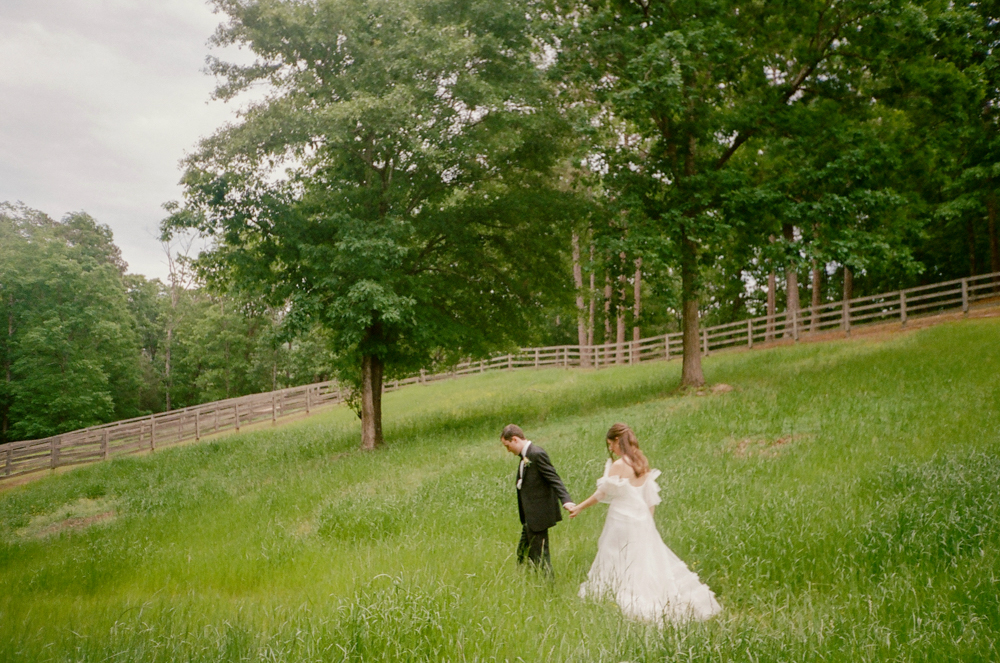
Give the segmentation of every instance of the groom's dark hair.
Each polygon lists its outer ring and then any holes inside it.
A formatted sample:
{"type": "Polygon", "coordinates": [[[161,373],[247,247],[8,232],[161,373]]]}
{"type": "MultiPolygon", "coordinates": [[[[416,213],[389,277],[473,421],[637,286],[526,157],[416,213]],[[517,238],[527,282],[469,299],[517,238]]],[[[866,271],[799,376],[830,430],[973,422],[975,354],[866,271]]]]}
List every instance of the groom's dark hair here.
{"type": "Polygon", "coordinates": [[[524,433],[520,427],[513,424],[509,424],[502,430],[501,438],[505,440],[511,440],[515,437],[526,439],[524,433]]]}

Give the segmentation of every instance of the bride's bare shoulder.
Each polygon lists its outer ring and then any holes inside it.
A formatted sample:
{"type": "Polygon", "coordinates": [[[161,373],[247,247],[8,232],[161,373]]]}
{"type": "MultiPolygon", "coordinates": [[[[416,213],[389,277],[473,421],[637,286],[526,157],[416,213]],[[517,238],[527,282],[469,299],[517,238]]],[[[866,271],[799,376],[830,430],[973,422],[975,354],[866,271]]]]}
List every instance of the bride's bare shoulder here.
{"type": "Polygon", "coordinates": [[[613,476],[617,476],[625,478],[635,478],[635,473],[633,469],[623,458],[619,458],[612,463],[609,474],[613,476]]]}

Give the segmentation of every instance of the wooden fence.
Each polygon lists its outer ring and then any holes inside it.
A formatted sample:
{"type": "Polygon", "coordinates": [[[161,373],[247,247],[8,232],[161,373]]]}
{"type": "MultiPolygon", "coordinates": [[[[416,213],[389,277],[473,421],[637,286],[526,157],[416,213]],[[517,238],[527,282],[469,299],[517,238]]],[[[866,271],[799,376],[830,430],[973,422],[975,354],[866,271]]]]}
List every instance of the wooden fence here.
{"type": "MultiPolygon", "coordinates": [[[[0,445],[0,481],[48,469],[107,460],[114,457],[155,449],[264,421],[273,421],[295,414],[307,414],[317,407],[343,402],[345,395],[334,380],[315,384],[250,395],[92,427],[37,440],[14,442],[0,445]]],[[[795,316],[786,312],[700,329],[700,344],[703,354],[737,345],[750,348],[763,343],[834,330],[849,333],[854,325],[898,320],[904,326],[911,317],[959,309],[967,313],[971,305],[1000,305],[1000,272],[805,308],[795,316]]],[[[602,367],[681,357],[683,336],[678,332],[634,341],[590,346],[569,345],[521,349],[515,353],[459,364],[446,371],[434,373],[423,372],[405,379],[385,382],[386,393],[408,386],[490,371],[550,367],[602,367]]]]}

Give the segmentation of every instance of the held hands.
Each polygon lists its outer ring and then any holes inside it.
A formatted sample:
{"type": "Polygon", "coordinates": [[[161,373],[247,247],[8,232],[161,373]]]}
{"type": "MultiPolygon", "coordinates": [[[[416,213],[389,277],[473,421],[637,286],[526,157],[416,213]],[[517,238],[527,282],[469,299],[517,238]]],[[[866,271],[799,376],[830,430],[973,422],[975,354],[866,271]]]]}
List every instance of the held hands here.
{"type": "Polygon", "coordinates": [[[596,493],[580,504],[568,503],[563,506],[569,511],[570,518],[574,518],[585,509],[592,506],[598,502],[598,493],[596,493]]]}

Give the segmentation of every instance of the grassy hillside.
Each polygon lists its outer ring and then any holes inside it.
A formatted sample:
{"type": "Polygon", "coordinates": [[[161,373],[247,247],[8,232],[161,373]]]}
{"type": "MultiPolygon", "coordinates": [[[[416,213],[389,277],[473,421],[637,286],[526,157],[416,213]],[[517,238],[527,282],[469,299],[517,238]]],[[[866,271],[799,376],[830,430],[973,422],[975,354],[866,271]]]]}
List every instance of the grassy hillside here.
{"type": "Polygon", "coordinates": [[[708,357],[704,363],[709,381],[733,386],[731,393],[678,394],[679,361],[592,372],[556,370],[477,376],[386,395],[387,449],[368,454],[355,451],[360,426],[351,412],[336,408],[297,423],[89,467],[0,493],[0,660],[77,661],[482,661],[881,661],[996,660],[1000,625],[1000,319],[946,325],[880,341],[837,342],[708,357]],[[654,467],[663,469],[657,522],[664,539],[716,592],[726,611],[712,622],[657,630],[623,619],[614,604],[583,602],[575,595],[594,555],[605,507],[598,507],[552,530],[554,583],[517,569],[512,556],[519,533],[513,484],[516,462],[496,440],[503,423],[517,422],[550,453],[576,500],[588,496],[604,464],[603,433],[618,420],[631,423],[654,467]]]}

